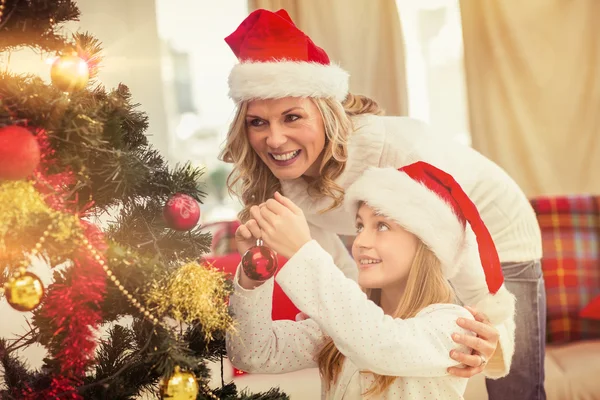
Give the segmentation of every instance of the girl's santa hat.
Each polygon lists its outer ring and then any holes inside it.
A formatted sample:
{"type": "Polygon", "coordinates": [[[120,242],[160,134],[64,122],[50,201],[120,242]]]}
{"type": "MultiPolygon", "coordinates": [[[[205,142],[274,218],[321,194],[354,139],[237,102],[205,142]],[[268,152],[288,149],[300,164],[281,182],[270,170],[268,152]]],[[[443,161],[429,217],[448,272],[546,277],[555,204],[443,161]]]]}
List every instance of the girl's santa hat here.
{"type": "Polygon", "coordinates": [[[356,213],[359,203],[363,202],[383,215],[395,221],[422,240],[441,262],[444,274],[451,283],[459,299],[466,305],[472,306],[487,315],[493,324],[499,324],[514,317],[515,298],[504,286],[504,280],[498,254],[491,236],[476,207],[452,176],[425,162],[417,162],[397,170],[393,168],[373,168],[366,170],[363,174],[346,192],[346,205],[350,212],[356,213]]]}
{"type": "Polygon", "coordinates": [[[326,52],[321,48],[315,45],[309,37],[297,28],[286,11],[282,9],[274,13],[262,8],[251,13],[232,34],[224,38],[240,62],[232,70],[229,77],[229,95],[236,102],[255,99],[269,99],[287,97],[328,97],[343,101],[347,94],[349,74],[338,66],[332,64],[326,52]]]}

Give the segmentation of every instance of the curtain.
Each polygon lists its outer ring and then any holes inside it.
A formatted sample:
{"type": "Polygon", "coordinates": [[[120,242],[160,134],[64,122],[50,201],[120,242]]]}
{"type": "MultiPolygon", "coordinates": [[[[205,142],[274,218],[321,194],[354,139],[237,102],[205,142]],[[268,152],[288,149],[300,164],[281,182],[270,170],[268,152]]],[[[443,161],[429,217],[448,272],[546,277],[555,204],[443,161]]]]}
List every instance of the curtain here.
{"type": "Polygon", "coordinates": [[[586,193],[600,193],[600,25],[596,22],[600,13],[600,1],[596,0],[497,0],[460,0],[463,30],[466,74],[472,142],[475,148],[496,162],[511,174],[529,196],[586,193]]]}

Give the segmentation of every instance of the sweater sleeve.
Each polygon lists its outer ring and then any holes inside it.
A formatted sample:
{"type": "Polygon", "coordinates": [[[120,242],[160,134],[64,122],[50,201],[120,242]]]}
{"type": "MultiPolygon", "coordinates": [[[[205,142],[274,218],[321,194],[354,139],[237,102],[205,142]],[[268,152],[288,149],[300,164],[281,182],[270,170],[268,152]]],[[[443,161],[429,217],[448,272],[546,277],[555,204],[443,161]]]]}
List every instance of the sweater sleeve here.
{"type": "Polygon", "coordinates": [[[252,373],[284,373],[317,366],[314,357],[322,341],[322,332],[314,320],[309,319],[299,322],[286,320],[271,321],[272,296],[274,283],[273,277],[254,290],[246,290],[239,285],[239,266],[234,281],[234,291],[230,298],[230,306],[234,316],[235,324],[235,329],[227,334],[226,344],[228,357],[233,365],[240,370],[252,373]]]}
{"type": "Polygon", "coordinates": [[[341,270],[345,277],[349,278],[356,281],[358,276],[358,270],[356,264],[341,239],[336,233],[328,231],[309,222],[311,237],[318,242],[321,247],[330,254],[333,259],[335,265],[341,270]]]}
{"type": "MultiPolygon", "coordinates": [[[[515,329],[514,316],[501,323],[494,326],[499,331],[499,345],[483,371],[484,375],[489,378],[496,379],[506,376],[509,372],[514,351],[515,343],[514,333],[515,329]]],[[[477,309],[477,305],[484,295],[488,293],[488,289],[485,280],[483,269],[461,268],[457,274],[451,281],[458,297],[464,305],[468,305],[477,309]]]]}
{"type": "Polygon", "coordinates": [[[495,326],[499,333],[499,343],[498,347],[486,366],[484,370],[484,375],[489,378],[494,379],[505,377],[509,373],[514,352],[515,342],[515,324],[513,319],[507,319],[503,324],[495,326]]]}
{"type": "Polygon", "coordinates": [[[404,319],[394,318],[384,314],[381,308],[367,298],[356,282],[343,277],[341,271],[336,268],[330,255],[312,240],[301,248],[278,273],[276,279],[288,296],[299,308],[317,322],[324,334],[330,336],[340,351],[361,370],[391,376],[435,377],[448,375],[447,368],[459,364],[448,356],[452,349],[467,352],[466,348],[455,343],[451,338],[453,332],[473,334],[460,328],[455,322],[458,317],[473,319],[468,310],[453,304],[438,304],[427,307],[413,318],[404,319]]]}

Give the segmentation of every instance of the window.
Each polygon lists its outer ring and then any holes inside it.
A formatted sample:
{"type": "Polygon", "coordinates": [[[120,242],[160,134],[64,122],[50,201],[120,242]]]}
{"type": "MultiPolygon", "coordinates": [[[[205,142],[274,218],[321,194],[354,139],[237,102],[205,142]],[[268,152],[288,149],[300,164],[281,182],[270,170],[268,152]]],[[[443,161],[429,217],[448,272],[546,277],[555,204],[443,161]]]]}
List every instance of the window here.
{"type": "Polygon", "coordinates": [[[468,113],[463,62],[463,44],[459,0],[396,0],[404,33],[409,105],[409,116],[429,122],[435,131],[470,146],[470,136],[468,126],[468,113]]]}

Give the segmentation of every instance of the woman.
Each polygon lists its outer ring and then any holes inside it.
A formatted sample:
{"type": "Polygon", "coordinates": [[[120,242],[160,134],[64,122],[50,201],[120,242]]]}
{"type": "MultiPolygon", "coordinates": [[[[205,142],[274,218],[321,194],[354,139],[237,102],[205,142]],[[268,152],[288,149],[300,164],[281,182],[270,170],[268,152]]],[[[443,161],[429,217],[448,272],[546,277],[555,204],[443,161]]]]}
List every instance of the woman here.
{"type": "MultiPolygon", "coordinates": [[[[400,167],[419,161],[425,161],[447,171],[454,176],[477,206],[496,244],[509,290],[517,296],[516,349],[513,365],[518,372],[498,381],[486,381],[491,400],[511,398],[544,399],[545,296],[541,272],[541,236],[535,215],[526,197],[513,180],[499,167],[472,149],[429,134],[423,124],[409,118],[380,116],[381,111],[373,100],[348,93],[348,74],[331,64],[327,54],[296,28],[285,11],[272,12],[259,10],[252,13],[226,41],[241,62],[233,68],[229,79],[230,95],[239,106],[220,159],[235,164],[229,180],[230,189],[239,195],[245,207],[240,214],[241,221],[249,220],[251,206],[263,203],[279,190],[302,209],[310,227],[312,237],[329,253],[346,276],[356,280],[357,268],[337,235],[354,235],[353,217],[341,208],[345,190],[369,167],[400,167]]],[[[485,360],[504,359],[504,368],[492,368],[492,364],[466,358],[460,352],[452,357],[469,368],[451,368],[451,374],[468,377],[482,372],[491,379],[506,376],[512,356],[495,341],[481,338],[487,328],[480,316],[460,326],[476,333],[481,340],[473,341],[464,336],[457,342],[471,348],[485,360]]],[[[473,305],[472,281],[476,278],[462,270],[450,281],[459,299],[466,305],[473,305]]],[[[495,326],[502,337],[508,335],[511,326],[495,326]]]]}
{"type": "MultiPolygon", "coordinates": [[[[343,276],[330,257],[310,236],[310,230],[301,210],[289,200],[278,193],[261,207],[254,206],[251,211],[253,219],[240,227],[238,235],[239,251],[244,252],[257,237],[289,260],[275,277],[287,294],[310,318],[301,322],[271,321],[270,314],[273,278],[265,283],[251,280],[242,268],[238,270],[230,303],[237,322],[237,332],[227,336],[228,356],[236,367],[256,373],[280,373],[318,366],[322,376],[322,399],[462,399],[468,379],[451,376],[446,369],[457,364],[448,354],[457,352],[469,357],[467,348],[452,341],[456,318],[473,319],[468,311],[454,303],[454,294],[447,280],[461,269],[470,269],[479,278],[472,283],[478,287],[479,306],[492,315],[494,324],[511,321],[514,315],[514,298],[504,287],[498,256],[491,237],[472,203],[450,176],[426,163],[416,163],[398,170],[391,168],[368,170],[348,191],[347,210],[354,215],[357,235],[352,248],[353,259],[359,270],[357,283],[343,276]],[[387,195],[398,192],[407,193],[405,197],[387,195]]],[[[461,334],[472,338],[472,333],[462,329],[461,334]]],[[[502,343],[509,349],[514,343],[509,340],[502,343]]]]}

